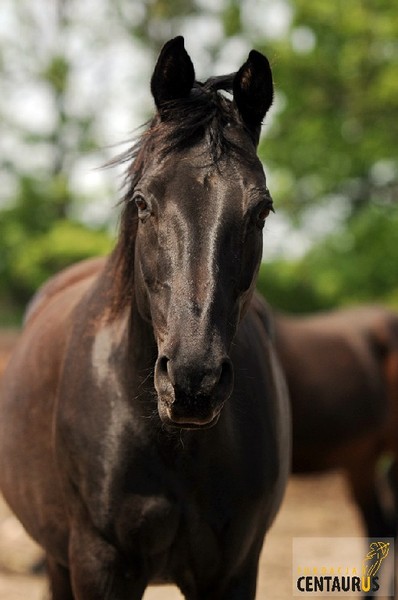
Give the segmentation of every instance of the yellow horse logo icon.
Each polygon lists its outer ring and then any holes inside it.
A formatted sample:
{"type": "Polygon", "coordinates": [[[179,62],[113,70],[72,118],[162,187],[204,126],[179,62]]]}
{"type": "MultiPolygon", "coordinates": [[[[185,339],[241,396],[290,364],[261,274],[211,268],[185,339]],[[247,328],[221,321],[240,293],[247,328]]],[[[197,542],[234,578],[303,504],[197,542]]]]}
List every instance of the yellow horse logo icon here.
{"type": "Polygon", "coordinates": [[[362,571],[363,571],[363,576],[374,577],[379,570],[381,566],[382,561],[386,558],[389,552],[390,547],[390,543],[386,542],[370,542],[369,550],[364,559],[362,571]]]}

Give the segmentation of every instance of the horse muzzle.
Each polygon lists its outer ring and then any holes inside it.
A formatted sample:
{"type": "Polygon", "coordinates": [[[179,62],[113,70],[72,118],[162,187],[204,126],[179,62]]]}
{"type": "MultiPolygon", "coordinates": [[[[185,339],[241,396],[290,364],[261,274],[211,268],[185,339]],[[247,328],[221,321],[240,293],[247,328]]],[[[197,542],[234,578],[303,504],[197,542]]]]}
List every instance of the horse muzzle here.
{"type": "Polygon", "coordinates": [[[233,367],[229,358],[225,358],[211,365],[198,362],[186,364],[162,356],[157,359],[155,370],[155,386],[158,396],[158,409],[161,420],[166,424],[186,429],[210,427],[217,423],[222,407],[231,394],[233,387],[233,367]]]}

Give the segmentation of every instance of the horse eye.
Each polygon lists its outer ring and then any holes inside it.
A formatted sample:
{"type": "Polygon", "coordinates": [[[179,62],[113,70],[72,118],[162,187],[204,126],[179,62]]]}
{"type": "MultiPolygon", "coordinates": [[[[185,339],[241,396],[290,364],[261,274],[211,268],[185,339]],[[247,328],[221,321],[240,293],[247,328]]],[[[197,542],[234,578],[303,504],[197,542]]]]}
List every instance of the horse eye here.
{"type": "Polygon", "coordinates": [[[265,222],[271,211],[275,212],[274,211],[272,204],[272,202],[270,202],[266,205],[261,207],[257,214],[257,225],[261,230],[264,226],[265,222]]]}
{"type": "Polygon", "coordinates": [[[270,211],[270,209],[269,208],[265,208],[261,210],[258,215],[258,219],[261,223],[262,220],[264,222],[269,215],[270,211]]]}
{"type": "Polygon", "coordinates": [[[146,201],[142,195],[137,195],[134,197],[134,201],[139,211],[142,212],[146,211],[148,209],[148,205],[146,201]]]}

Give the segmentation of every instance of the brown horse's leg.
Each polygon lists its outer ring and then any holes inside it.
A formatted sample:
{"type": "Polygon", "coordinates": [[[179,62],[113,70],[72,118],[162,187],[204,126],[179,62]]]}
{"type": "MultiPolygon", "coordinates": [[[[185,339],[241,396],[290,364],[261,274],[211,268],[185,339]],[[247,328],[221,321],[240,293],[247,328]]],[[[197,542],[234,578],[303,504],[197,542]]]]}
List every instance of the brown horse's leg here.
{"type": "Polygon", "coordinates": [[[114,547],[106,541],[86,523],[82,523],[73,529],[71,534],[69,552],[69,559],[74,600],[141,600],[148,582],[138,567],[134,573],[134,565],[127,563],[114,547]]]}
{"type": "Polygon", "coordinates": [[[375,455],[369,462],[356,465],[355,469],[349,471],[348,478],[354,498],[360,510],[364,523],[366,533],[369,538],[382,537],[395,537],[394,524],[390,514],[386,511],[380,496],[379,486],[377,484],[377,474],[376,469],[377,461],[375,455]]]}
{"type": "Polygon", "coordinates": [[[385,359],[384,364],[384,368],[389,404],[389,422],[387,434],[388,442],[388,449],[390,453],[391,463],[389,467],[387,477],[393,499],[394,527],[395,528],[394,535],[398,539],[398,322],[395,320],[391,327],[392,336],[390,352],[385,359]]]}
{"type": "Polygon", "coordinates": [[[392,493],[393,503],[394,520],[395,532],[395,537],[398,537],[398,463],[396,458],[390,468],[388,474],[388,482],[392,493]]]}
{"type": "MultiPolygon", "coordinates": [[[[364,524],[367,538],[395,538],[396,532],[396,526],[395,517],[392,511],[387,509],[381,493],[380,486],[376,479],[381,476],[376,473],[377,466],[376,453],[375,457],[367,463],[358,464],[356,469],[351,470],[348,474],[348,478],[350,482],[353,495],[360,510],[364,524]]],[[[366,594],[366,598],[372,598],[377,596],[366,594]]]]}
{"type": "Polygon", "coordinates": [[[185,599],[190,600],[255,600],[256,594],[259,554],[259,550],[255,549],[245,564],[238,571],[224,578],[220,575],[219,585],[210,589],[206,588],[205,590],[199,588],[196,594],[185,593],[185,599]]]}
{"type": "Polygon", "coordinates": [[[50,586],[51,600],[74,600],[74,596],[72,591],[69,572],[66,568],[54,561],[51,557],[47,557],[46,563],[50,586]]]}

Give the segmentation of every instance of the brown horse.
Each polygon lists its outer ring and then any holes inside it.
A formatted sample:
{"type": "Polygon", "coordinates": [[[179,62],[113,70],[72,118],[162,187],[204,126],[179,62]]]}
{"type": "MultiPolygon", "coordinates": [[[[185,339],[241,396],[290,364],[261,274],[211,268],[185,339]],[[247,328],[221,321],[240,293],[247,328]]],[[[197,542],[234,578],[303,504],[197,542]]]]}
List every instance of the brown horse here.
{"type": "Polygon", "coordinates": [[[275,343],[290,388],[293,428],[293,473],[307,473],[325,471],[331,469],[344,469],[355,500],[362,514],[369,537],[396,537],[398,520],[398,485],[397,472],[398,446],[398,315],[387,309],[372,306],[348,309],[306,317],[289,317],[278,313],[275,317],[275,343]],[[382,484],[388,482],[388,493],[382,492],[382,484]],[[383,482],[383,466],[387,476],[383,482]]]}
{"type": "Polygon", "coordinates": [[[272,101],[273,87],[268,59],[254,50],[236,74],[195,83],[194,69],[180,36],[167,43],[160,54],[150,85],[158,112],[129,156],[128,183],[117,246],[109,259],[84,262],[58,275],[40,290],[27,313],[24,331],[4,376],[0,412],[0,483],[4,496],[31,536],[42,545],[46,553],[53,600],[139,600],[150,582],[175,582],[189,600],[249,600],[255,597],[258,562],[263,539],[279,507],[288,475],[290,434],[287,390],[270,341],[266,307],[253,295],[262,249],[262,229],[272,204],[256,149],[262,120],[272,101]],[[232,100],[219,90],[233,91],[232,100]]]}

